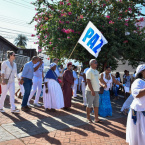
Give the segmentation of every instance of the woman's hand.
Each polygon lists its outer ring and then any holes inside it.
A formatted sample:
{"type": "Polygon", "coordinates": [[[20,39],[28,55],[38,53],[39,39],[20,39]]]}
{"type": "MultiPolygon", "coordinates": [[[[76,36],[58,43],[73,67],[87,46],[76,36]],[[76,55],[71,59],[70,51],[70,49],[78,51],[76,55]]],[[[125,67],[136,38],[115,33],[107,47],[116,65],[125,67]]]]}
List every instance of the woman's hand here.
{"type": "Polygon", "coordinates": [[[21,86],[22,84],[23,86],[24,81],[22,78],[20,81],[21,86]]]}
{"type": "Polygon", "coordinates": [[[45,89],[46,95],[48,92],[48,88],[45,89]]]}
{"type": "Polygon", "coordinates": [[[5,81],[3,79],[1,84],[3,85],[6,85],[5,81]]]}
{"type": "Polygon", "coordinates": [[[103,88],[107,88],[107,85],[105,84],[104,83],[103,88]]]}

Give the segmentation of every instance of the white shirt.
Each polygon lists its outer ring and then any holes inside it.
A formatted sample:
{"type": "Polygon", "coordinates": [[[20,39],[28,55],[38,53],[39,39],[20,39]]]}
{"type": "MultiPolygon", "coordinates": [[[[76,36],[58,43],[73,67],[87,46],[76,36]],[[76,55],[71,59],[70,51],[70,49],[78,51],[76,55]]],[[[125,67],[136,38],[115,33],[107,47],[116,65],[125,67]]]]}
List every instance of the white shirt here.
{"type": "Polygon", "coordinates": [[[59,69],[59,74],[60,72],[59,77],[63,77],[63,67],[62,70],[60,67],[59,69]],[[61,74],[61,72],[62,72],[62,73],[61,74]]]}
{"type": "MultiPolygon", "coordinates": [[[[118,80],[120,83],[120,77],[114,79],[118,80]]],[[[119,89],[119,85],[116,84],[116,88],[117,86],[119,89]]]]}
{"type": "Polygon", "coordinates": [[[136,79],[133,83],[131,87],[132,97],[133,95],[134,99],[131,105],[131,108],[135,110],[136,111],[145,111],[145,96],[144,96],[140,98],[136,98],[136,96],[139,94],[140,90],[145,88],[145,81],[141,79],[136,79]]]}
{"type": "Polygon", "coordinates": [[[1,74],[4,74],[4,79],[8,79],[9,77],[9,81],[7,82],[11,83],[14,82],[14,78],[16,77],[19,78],[17,74],[17,67],[15,62],[13,62],[13,68],[11,65],[9,60],[5,60],[7,61],[3,61],[1,67],[1,74]]]}
{"type": "Polygon", "coordinates": [[[78,77],[76,71],[73,70],[73,76],[75,80],[74,79],[74,84],[78,84],[78,77]]]}
{"type": "Polygon", "coordinates": [[[58,66],[56,66],[56,68],[55,73],[57,74],[58,78],[60,74],[58,66]]]}
{"type": "Polygon", "coordinates": [[[105,78],[106,74],[107,73],[103,72],[103,79],[106,83],[107,84],[107,88],[104,88],[104,90],[108,91],[111,87],[111,85],[113,81],[111,74],[110,72],[109,76],[110,74],[110,80],[108,80],[105,78]]]}
{"type": "Polygon", "coordinates": [[[22,72],[21,71],[18,75],[18,76],[21,80],[22,76],[22,72]]]}
{"type": "MultiPolygon", "coordinates": [[[[89,68],[86,73],[86,79],[89,79],[90,80],[94,91],[99,91],[100,86],[99,85],[99,80],[100,76],[99,73],[96,69],[89,68]]],[[[87,91],[91,91],[87,83],[86,89],[87,91]]]]}
{"type": "Polygon", "coordinates": [[[85,75],[88,69],[89,71],[89,68],[86,68],[84,71],[85,75]]]}
{"type": "MultiPolygon", "coordinates": [[[[44,67],[44,63],[42,63],[42,64],[34,73],[34,77],[41,78],[42,78],[42,75],[44,67]]],[[[37,67],[40,63],[41,62],[36,62],[38,63],[34,64],[33,68],[37,67]]]]}

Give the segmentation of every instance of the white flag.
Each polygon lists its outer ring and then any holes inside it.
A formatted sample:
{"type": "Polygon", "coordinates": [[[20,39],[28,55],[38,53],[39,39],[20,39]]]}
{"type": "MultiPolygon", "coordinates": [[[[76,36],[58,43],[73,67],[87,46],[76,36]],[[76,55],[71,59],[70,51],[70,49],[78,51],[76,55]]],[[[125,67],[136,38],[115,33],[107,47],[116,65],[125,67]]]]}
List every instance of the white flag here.
{"type": "Polygon", "coordinates": [[[102,47],[104,47],[102,46],[108,43],[108,41],[106,39],[98,29],[94,26],[92,22],[89,22],[83,33],[80,38],[78,42],[88,50],[89,52],[90,53],[97,58],[99,53],[100,52],[102,47]]]}

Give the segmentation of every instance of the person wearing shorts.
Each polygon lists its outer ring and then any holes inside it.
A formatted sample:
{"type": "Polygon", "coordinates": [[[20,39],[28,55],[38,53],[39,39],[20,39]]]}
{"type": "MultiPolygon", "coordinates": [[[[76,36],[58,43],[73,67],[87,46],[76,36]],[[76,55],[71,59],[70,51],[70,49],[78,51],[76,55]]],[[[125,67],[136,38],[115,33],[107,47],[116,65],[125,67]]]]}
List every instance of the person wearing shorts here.
{"type": "Polygon", "coordinates": [[[86,109],[87,115],[87,121],[88,123],[92,123],[92,121],[90,117],[90,112],[92,107],[94,107],[94,112],[95,118],[94,122],[96,123],[100,123],[103,121],[99,120],[98,115],[99,99],[99,94],[98,94],[100,86],[99,87],[99,82],[100,76],[98,71],[96,70],[97,66],[97,61],[95,59],[91,59],[89,63],[90,65],[90,67],[86,73],[86,78],[87,82],[86,91],[87,107],[86,109]]]}

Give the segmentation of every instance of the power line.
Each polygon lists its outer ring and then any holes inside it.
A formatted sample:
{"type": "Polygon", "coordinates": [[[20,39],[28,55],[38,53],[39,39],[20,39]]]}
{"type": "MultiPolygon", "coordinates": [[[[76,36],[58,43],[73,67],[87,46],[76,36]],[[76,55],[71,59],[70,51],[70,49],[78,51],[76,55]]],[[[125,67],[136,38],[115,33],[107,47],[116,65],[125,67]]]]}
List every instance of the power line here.
{"type": "Polygon", "coordinates": [[[30,8],[26,6],[26,7],[15,2],[4,0],[6,2],[16,5],[21,6],[21,7],[29,9],[30,10],[34,10],[30,8]]]}
{"type": "Polygon", "coordinates": [[[10,30],[11,31],[23,33],[31,34],[33,33],[29,33],[21,31],[10,29],[5,28],[1,27],[0,26],[1,29],[10,30]]]}
{"type": "Polygon", "coordinates": [[[20,23],[16,22],[13,22],[9,20],[5,20],[1,19],[0,21],[6,23],[15,25],[25,27],[34,28],[34,26],[27,24],[20,23]]]}
{"type": "MultiPolygon", "coordinates": [[[[23,19],[19,19],[12,17],[11,17],[4,15],[0,15],[0,17],[5,18],[12,19],[12,20],[16,19],[14,20],[25,22],[25,19],[21,20],[23,19]]],[[[29,18],[32,19],[32,18],[33,17],[29,18]]],[[[27,16],[27,18],[28,18],[28,17],[27,16]]],[[[27,19],[27,21],[28,21],[28,20],[27,19]]],[[[30,20],[29,19],[29,21],[30,21],[30,20]]]]}
{"type": "Polygon", "coordinates": [[[20,0],[23,1],[30,4],[30,3],[24,0],[20,0]]]}
{"type": "MultiPolygon", "coordinates": [[[[15,35],[16,34],[16,35],[19,35],[20,33],[15,33],[15,32],[8,32],[8,31],[3,31],[3,30],[0,30],[2,34],[2,33],[7,35],[7,34],[14,34],[15,35]]],[[[34,37],[31,37],[31,35],[28,34],[24,34],[26,36],[31,38],[34,38],[34,37]]],[[[36,38],[36,37],[35,38],[36,38]]]]}
{"type": "Polygon", "coordinates": [[[7,2],[13,3],[13,4],[17,5],[31,9],[33,8],[29,6],[27,5],[22,4],[24,3],[19,3],[19,2],[12,0],[14,1],[8,0],[4,0],[7,2]]]}

